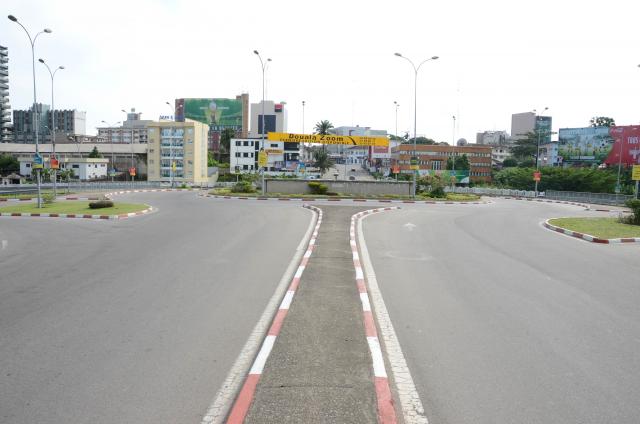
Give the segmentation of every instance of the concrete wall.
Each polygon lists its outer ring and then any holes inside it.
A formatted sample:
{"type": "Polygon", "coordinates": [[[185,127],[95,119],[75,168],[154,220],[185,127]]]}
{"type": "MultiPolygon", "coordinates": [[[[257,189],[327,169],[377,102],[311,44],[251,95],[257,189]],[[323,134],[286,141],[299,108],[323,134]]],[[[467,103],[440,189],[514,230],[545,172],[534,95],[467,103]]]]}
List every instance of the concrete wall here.
{"type": "Polygon", "coordinates": [[[266,193],[301,194],[310,194],[308,183],[312,181],[320,182],[328,186],[328,191],[342,194],[359,196],[374,195],[401,195],[410,196],[412,193],[412,182],[406,182],[366,181],[351,181],[319,180],[287,180],[265,179],[266,193]]]}

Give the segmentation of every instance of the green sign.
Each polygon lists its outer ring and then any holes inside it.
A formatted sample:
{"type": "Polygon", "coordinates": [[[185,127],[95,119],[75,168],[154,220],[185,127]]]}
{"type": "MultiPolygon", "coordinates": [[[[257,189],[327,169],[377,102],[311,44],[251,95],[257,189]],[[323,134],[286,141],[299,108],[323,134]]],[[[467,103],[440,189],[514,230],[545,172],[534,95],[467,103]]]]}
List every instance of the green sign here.
{"type": "Polygon", "coordinates": [[[219,98],[189,98],[178,100],[178,109],[183,108],[183,114],[177,114],[189,119],[201,122],[209,125],[213,131],[218,131],[230,127],[236,129],[241,129],[243,115],[242,104],[242,100],[219,98]]]}

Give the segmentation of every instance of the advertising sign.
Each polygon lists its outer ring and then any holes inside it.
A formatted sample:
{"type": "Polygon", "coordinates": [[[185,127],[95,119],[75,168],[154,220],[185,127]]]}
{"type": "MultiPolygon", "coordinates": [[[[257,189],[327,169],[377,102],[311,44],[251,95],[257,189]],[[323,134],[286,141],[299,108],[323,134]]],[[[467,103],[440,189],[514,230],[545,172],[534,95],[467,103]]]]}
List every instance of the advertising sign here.
{"type": "Polygon", "coordinates": [[[392,173],[397,174],[401,173],[400,172],[400,167],[396,165],[392,169],[392,173]]]}
{"type": "Polygon", "coordinates": [[[51,157],[50,160],[50,168],[53,169],[59,169],[59,161],[55,157],[51,157]]]}
{"type": "Polygon", "coordinates": [[[539,182],[541,179],[541,172],[539,171],[535,171],[533,174],[533,180],[539,182]]]}
{"type": "Polygon", "coordinates": [[[262,151],[260,151],[258,155],[258,166],[261,167],[266,167],[268,163],[268,156],[266,152],[262,151]]]}
{"type": "Polygon", "coordinates": [[[424,173],[427,175],[434,176],[438,176],[447,183],[469,183],[469,170],[428,170],[424,173]]]}
{"type": "Polygon", "coordinates": [[[612,149],[614,139],[610,136],[608,127],[588,127],[586,128],[565,128],[559,130],[558,152],[558,156],[562,158],[562,162],[576,165],[581,164],[589,165],[594,164],[599,165],[608,157],[612,149]]]}
{"type": "Polygon", "coordinates": [[[129,167],[129,172],[130,176],[135,176],[136,174],[136,169],[135,167],[131,167],[130,169],[129,167]]]}
{"type": "Polygon", "coordinates": [[[342,136],[330,134],[329,135],[313,134],[302,134],[284,133],[268,132],[268,140],[273,141],[314,143],[325,144],[339,144],[365,146],[389,146],[389,140],[385,137],[346,136],[342,136]]]}
{"type": "Polygon", "coordinates": [[[639,179],[640,181],[640,165],[633,165],[632,170],[632,180],[638,181],[639,179]]]}
{"type": "Polygon", "coordinates": [[[41,169],[45,166],[44,165],[43,157],[37,153],[36,153],[33,158],[32,169],[41,169]]]}
{"type": "Polygon", "coordinates": [[[243,116],[242,105],[242,101],[237,99],[215,98],[187,98],[176,100],[176,119],[183,122],[185,118],[208,124],[213,131],[220,131],[225,128],[230,127],[237,129],[242,128],[242,120],[243,116]]]}
{"type": "Polygon", "coordinates": [[[419,170],[418,160],[417,157],[413,156],[415,157],[411,157],[410,162],[410,169],[413,170],[419,170]]]}
{"type": "Polygon", "coordinates": [[[640,164],[640,126],[618,126],[610,128],[610,135],[615,141],[608,156],[604,162],[606,165],[617,165],[620,161],[623,166],[630,166],[640,164]]]}

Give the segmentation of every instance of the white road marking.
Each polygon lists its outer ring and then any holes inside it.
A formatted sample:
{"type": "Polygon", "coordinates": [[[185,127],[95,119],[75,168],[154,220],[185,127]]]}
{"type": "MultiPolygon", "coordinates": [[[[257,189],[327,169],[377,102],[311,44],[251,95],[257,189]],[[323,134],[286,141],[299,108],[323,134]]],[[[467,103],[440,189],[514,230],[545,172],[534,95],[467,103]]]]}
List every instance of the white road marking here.
{"type": "Polygon", "coordinates": [[[389,362],[403,415],[405,424],[428,424],[428,420],[405,359],[379,288],[374,270],[369,256],[364,237],[362,219],[357,222],[358,227],[357,236],[361,254],[361,263],[367,275],[368,292],[374,307],[374,311],[389,362]]]}
{"type": "Polygon", "coordinates": [[[287,291],[279,308],[280,309],[289,309],[295,293],[294,291],[287,291]]]}
{"type": "Polygon", "coordinates": [[[294,256],[262,314],[219,390],[202,419],[202,424],[219,424],[223,422],[227,415],[238,392],[243,384],[245,377],[253,362],[264,336],[267,332],[280,301],[289,286],[292,277],[304,253],[304,247],[309,239],[319,216],[315,211],[304,208],[313,214],[308,228],[299,245],[294,256]]]}
{"type": "Polygon", "coordinates": [[[410,222],[405,224],[404,223],[403,228],[406,230],[410,232],[414,230],[416,227],[416,225],[410,222]]]}
{"type": "Polygon", "coordinates": [[[372,357],[373,362],[374,376],[377,377],[387,378],[387,374],[385,369],[384,362],[380,345],[379,341],[377,337],[367,337],[368,343],[372,357]]]}
{"type": "Polygon", "coordinates": [[[371,311],[371,307],[367,293],[360,293],[360,297],[362,304],[363,307],[363,311],[371,311]]]}
{"type": "Polygon", "coordinates": [[[1,242],[1,246],[2,250],[6,249],[8,245],[8,240],[2,240],[1,242]]]}
{"type": "Polygon", "coordinates": [[[272,335],[268,335],[265,339],[259,353],[256,358],[250,371],[249,374],[261,374],[275,342],[276,336],[272,335]]]}

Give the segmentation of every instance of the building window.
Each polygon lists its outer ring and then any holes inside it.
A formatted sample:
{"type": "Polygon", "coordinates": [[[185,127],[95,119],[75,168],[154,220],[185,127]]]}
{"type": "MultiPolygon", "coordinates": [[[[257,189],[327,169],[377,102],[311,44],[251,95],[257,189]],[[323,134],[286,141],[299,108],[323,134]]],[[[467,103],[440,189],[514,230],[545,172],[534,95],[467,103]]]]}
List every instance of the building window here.
{"type": "Polygon", "coordinates": [[[236,152],[235,155],[235,157],[241,157],[241,153],[240,152],[236,152]]]}
{"type": "Polygon", "coordinates": [[[241,144],[242,142],[238,140],[236,140],[235,145],[237,146],[241,146],[241,144]]]}
{"type": "Polygon", "coordinates": [[[249,146],[249,142],[248,141],[244,141],[243,144],[245,146],[249,146]]]}
{"type": "Polygon", "coordinates": [[[73,164],[72,167],[74,169],[79,169],[79,165],[77,164],[73,164]]]}
{"type": "Polygon", "coordinates": [[[249,170],[248,165],[244,164],[242,169],[244,170],[248,170],[248,168],[249,170]]]}
{"type": "Polygon", "coordinates": [[[243,153],[243,157],[248,158],[249,157],[249,153],[245,152],[243,153]]]}

